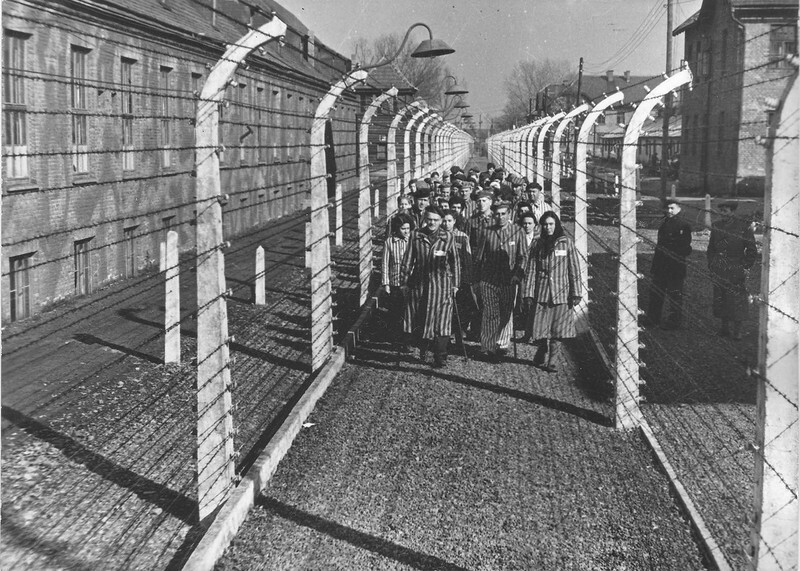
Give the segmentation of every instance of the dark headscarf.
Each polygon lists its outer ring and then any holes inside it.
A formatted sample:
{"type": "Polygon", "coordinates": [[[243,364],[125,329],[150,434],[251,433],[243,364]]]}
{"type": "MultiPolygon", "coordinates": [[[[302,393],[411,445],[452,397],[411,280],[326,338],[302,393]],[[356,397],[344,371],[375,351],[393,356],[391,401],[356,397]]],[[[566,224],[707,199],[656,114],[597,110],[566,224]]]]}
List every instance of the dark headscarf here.
{"type": "Polygon", "coordinates": [[[539,219],[539,224],[541,228],[541,234],[536,246],[537,254],[543,257],[548,256],[554,249],[556,241],[565,235],[562,224],[557,214],[552,211],[545,211],[539,219]],[[544,225],[547,218],[553,218],[555,221],[555,230],[552,236],[547,235],[544,225]]]}
{"type": "Polygon", "coordinates": [[[391,219],[391,234],[397,237],[400,237],[400,229],[404,224],[409,223],[413,231],[414,225],[414,220],[408,215],[404,213],[399,213],[391,219]]]}

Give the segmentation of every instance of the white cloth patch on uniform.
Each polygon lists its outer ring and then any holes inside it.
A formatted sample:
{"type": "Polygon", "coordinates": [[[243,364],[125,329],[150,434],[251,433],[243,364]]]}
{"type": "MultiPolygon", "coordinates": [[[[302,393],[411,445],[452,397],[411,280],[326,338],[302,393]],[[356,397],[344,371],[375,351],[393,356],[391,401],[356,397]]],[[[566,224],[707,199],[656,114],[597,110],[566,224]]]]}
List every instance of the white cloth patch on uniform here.
{"type": "Polygon", "coordinates": [[[556,250],[555,253],[556,256],[566,256],[567,254],[566,250],[556,250]]]}
{"type": "Polygon", "coordinates": [[[446,254],[446,252],[442,250],[435,250],[433,253],[433,255],[438,257],[445,256],[446,254]]]}

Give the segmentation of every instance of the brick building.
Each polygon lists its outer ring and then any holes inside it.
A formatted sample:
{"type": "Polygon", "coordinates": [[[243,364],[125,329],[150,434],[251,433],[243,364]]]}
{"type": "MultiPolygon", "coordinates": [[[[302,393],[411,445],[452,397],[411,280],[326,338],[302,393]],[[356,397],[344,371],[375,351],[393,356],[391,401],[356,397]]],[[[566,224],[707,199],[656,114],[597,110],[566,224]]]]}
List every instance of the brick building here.
{"type": "Polygon", "coordinates": [[[699,11],[675,29],[674,35],[684,34],[685,56],[694,75],[693,90],[683,89],[683,139],[680,167],[681,188],[717,195],[724,194],[762,195],[764,187],[766,150],[755,142],[755,138],[766,133],[768,124],[794,70],[785,59],[786,54],[797,53],[798,0],[704,0],[699,11]]]}
{"type": "MultiPolygon", "coordinates": [[[[308,131],[319,99],[350,67],[349,60],[320,43],[302,23],[272,0],[107,0],[101,1],[10,0],[3,2],[4,96],[4,138],[2,172],[2,320],[20,320],[65,297],[88,293],[115,280],[132,277],[157,262],[160,243],[169,229],[178,231],[181,251],[192,250],[195,237],[194,120],[199,94],[208,73],[226,48],[273,11],[289,26],[284,43],[270,42],[263,51],[251,55],[228,88],[221,112],[221,186],[229,196],[223,215],[225,237],[234,237],[275,218],[303,209],[310,188],[308,131]]],[[[331,114],[328,157],[345,189],[356,186],[354,117],[359,108],[359,98],[349,92],[331,114]]]]}

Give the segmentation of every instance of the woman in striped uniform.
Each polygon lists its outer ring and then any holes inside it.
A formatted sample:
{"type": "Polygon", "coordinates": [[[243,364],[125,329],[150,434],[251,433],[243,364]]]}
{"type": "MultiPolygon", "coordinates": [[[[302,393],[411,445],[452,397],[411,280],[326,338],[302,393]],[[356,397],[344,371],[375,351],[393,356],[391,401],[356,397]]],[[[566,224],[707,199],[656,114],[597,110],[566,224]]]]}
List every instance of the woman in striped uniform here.
{"type": "Polygon", "coordinates": [[[413,221],[410,216],[404,213],[399,213],[391,218],[391,233],[384,243],[382,271],[382,286],[386,295],[388,314],[388,323],[391,337],[400,344],[401,351],[406,353],[410,352],[409,341],[403,330],[403,318],[405,301],[401,285],[401,272],[402,264],[412,231],[413,221]]]}
{"type": "Polygon", "coordinates": [[[534,359],[534,364],[549,372],[556,372],[556,360],[561,348],[562,339],[575,337],[574,312],[572,308],[580,302],[582,294],[577,256],[572,242],[564,233],[559,217],[552,210],[543,214],[539,222],[542,229],[540,238],[536,242],[530,252],[527,275],[523,287],[523,297],[530,297],[534,310],[532,337],[537,348],[534,359]]]}
{"type": "Polygon", "coordinates": [[[446,363],[447,347],[452,328],[452,314],[454,298],[459,287],[460,265],[453,235],[440,227],[444,213],[437,206],[428,206],[425,211],[425,226],[413,234],[403,261],[400,280],[407,293],[407,300],[405,316],[405,331],[419,341],[420,357],[424,362],[429,345],[433,343],[434,367],[442,367],[446,363]]]}
{"type": "Polygon", "coordinates": [[[464,343],[464,325],[471,314],[473,303],[470,287],[472,280],[472,253],[470,247],[468,235],[456,228],[457,213],[452,210],[444,210],[442,227],[453,235],[459,258],[460,270],[460,287],[457,294],[454,307],[457,318],[454,331],[460,344],[464,343]]]}

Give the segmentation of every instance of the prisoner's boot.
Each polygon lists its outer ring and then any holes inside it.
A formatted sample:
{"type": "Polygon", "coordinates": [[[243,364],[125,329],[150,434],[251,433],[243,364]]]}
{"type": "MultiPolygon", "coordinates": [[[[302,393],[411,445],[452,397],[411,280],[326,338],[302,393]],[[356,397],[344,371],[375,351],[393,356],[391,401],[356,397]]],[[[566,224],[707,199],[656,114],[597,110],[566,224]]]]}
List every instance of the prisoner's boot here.
{"type": "Polygon", "coordinates": [[[419,360],[426,363],[428,351],[428,340],[422,339],[419,344],[419,360]]]}
{"type": "Polygon", "coordinates": [[[433,346],[434,361],[432,365],[436,368],[441,368],[445,366],[447,362],[447,347],[449,340],[449,336],[438,336],[434,339],[433,346]]]}
{"type": "Polygon", "coordinates": [[[537,367],[542,367],[544,364],[547,351],[547,339],[540,339],[535,342],[536,350],[533,361],[533,365],[537,367]]]}
{"type": "Polygon", "coordinates": [[[546,366],[543,369],[549,373],[553,373],[557,371],[556,361],[560,353],[561,347],[561,341],[555,339],[551,339],[549,343],[549,350],[547,362],[546,366]]]}

